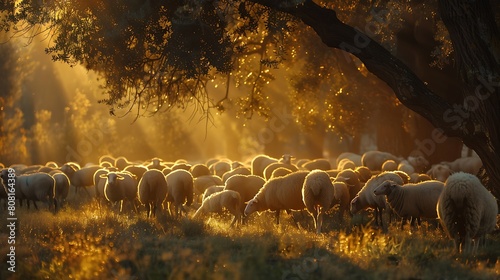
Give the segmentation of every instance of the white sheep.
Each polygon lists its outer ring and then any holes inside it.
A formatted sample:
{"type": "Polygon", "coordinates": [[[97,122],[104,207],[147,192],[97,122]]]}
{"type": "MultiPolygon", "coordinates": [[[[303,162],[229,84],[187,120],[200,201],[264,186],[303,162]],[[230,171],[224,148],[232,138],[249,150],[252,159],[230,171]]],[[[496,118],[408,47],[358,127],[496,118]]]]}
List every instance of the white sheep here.
{"type": "Polygon", "coordinates": [[[362,157],[361,155],[349,152],[344,152],[339,155],[338,155],[336,159],[336,163],[337,167],[338,167],[341,160],[346,159],[347,159],[353,162],[355,166],[361,166],[362,164],[362,160],[361,162],[362,157]]]}
{"type": "Polygon", "coordinates": [[[115,202],[120,202],[120,207],[119,212],[122,213],[123,209],[124,200],[127,200],[132,206],[133,210],[137,213],[137,208],[135,203],[137,196],[137,188],[138,182],[134,175],[128,172],[108,172],[110,173],[100,175],[100,178],[106,178],[106,182],[104,188],[104,195],[107,201],[114,203],[115,202]]]}
{"type": "Polygon", "coordinates": [[[373,190],[375,195],[385,195],[389,205],[397,215],[403,218],[401,228],[403,228],[408,218],[416,219],[423,218],[436,219],[437,217],[436,206],[440,195],[443,189],[444,185],[442,182],[434,180],[421,182],[416,184],[402,184],[394,182],[390,180],[386,180],[373,190]]]}
{"type": "Polygon", "coordinates": [[[289,174],[293,172],[293,171],[284,167],[280,167],[276,169],[271,173],[271,178],[282,177],[289,174]]]}
{"type": "Polygon", "coordinates": [[[368,168],[364,166],[360,166],[356,167],[355,170],[354,170],[358,176],[358,178],[361,183],[365,183],[367,181],[372,177],[372,173],[369,168],[368,168]]]}
{"type": "Polygon", "coordinates": [[[471,157],[466,157],[458,158],[455,160],[451,162],[441,162],[441,164],[444,164],[450,167],[450,169],[454,172],[464,172],[476,175],[479,171],[482,165],[482,162],[480,158],[476,156],[469,156],[471,157]]]}
{"type": "Polygon", "coordinates": [[[295,165],[287,163],[278,162],[276,163],[272,163],[267,166],[264,170],[263,172],[264,176],[263,177],[267,180],[269,180],[271,177],[272,173],[275,169],[280,168],[282,167],[290,170],[293,172],[298,170],[298,169],[295,165]]]}
{"type": "Polygon", "coordinates": [[[203,201],[200,207],[195,213],[192,218],[195,219],[200,218],[202,214],[209,213],[222,213],[224,209],[227,209],[234,217],[231,223],[231,227],[237,222],[241,220],[242,213],[241,210],[241,204],[242,204],[240,195],[238,192],[230,190],[225,190],[218,192],[214,193],[203,200],[203,201]]]}
{"type": "Polygon", "coordinates": [[[371,208],[375,210],[375,223],[380,226],[384,226],[382,218],[382,211],[387,208],[385,196],[376,196],[373,191],[382,183],[387,180],[391,180],[394,182],[402,185],[403,181],[400,176],[393,172],[384,172],[370,178],[363,187],[357,194],[355,198],[351,200],[350,209],[351,214],[355,214],[364,209],[371,208]]]}
{"type": "Polygon", "coordinates": [[[238,174],[245,175],[249,175],[251,174],[251,170],[249,168],[242,166],[240,166],[227,172],[222,175],[222,180],[224,183],[232,176],[238,174]]]}
{"type": "Polygon", "coordinates": [[[305,163],[301,166],[304,168],[311,171],[312,170],[318,169],[321,170],[329,170],[332,168],[330,162],[326,159],[322,158],[318,158],[305,163]]]}
{"type": "Polygon", "coordinates": [[[378,151],[368,151],[363,154],[362,159],[362,165],[367,167],[371,170],[374,171],[378,171],[382,170],[382,167],[383,163],[389,160],[393,160],[395,163],[399,163],[401,159],[397,157],[390,153],[378,151]]]}
{"type": "Polygon", "coordinates": [[[454,240],[456,250],[467,254],[476,252],[480,240],[484,238],[486,234],[494,230],[496,225],[498,210],[497,202],[494,196],[485,188],[477,177],[471,174],[459,172],[451,175],[445,183],[443,192],[442,192],[437,204],[437,212],[443,228],[449,237],[454,240]]]}
{"type": "Polygon", "coordinates": [[[346,158],[341,160],[340,160],[337,166],[337,169],[340,170],[352,169],[353,171],[356,167],[356,164],[351,160],[346,158]]]}
{"type": "Polygon", "coordinates": [[[242,203],[241,204],[241,211],[243,214],[247,202],[251,200],[259,191],[265,183],[265,181],[262,177],[254,175],[242,175],[236,174],[238,175],[234,175],[227,180],[225,184],[225,190],[230,190],[237,191],[240,195],[242,203]]]}
{"type": "Polygon", "coordinates": [[[358,173],[351,169],[346,169],[338,173],[334,181],[339,182],[345,182],[349,190],[351,200],[356,196],[361,189],[362,185],[358,177],[358,173]]]}
{"type": "MultiPolygon", "coordinates": [[[[195,195],[199,197],[200,198],[208,187],[216,185],[223,185],[222,179],[218,176],[214,175],[203,175],[193,179],[193,186],[195,195]]],[[[201,199],[197,199],[197,201],[201,201],[201,199]]]]}
{"type": "Polygon", "coordinates": [[[313,218],[317,234],[321,233],[321,229],[323,222],[325,212],[329,210],[334,199],[334,189],[328,173],[322,170],[312,170],[305,178],[302,189],[302,199],[306,208],[313,218]]]}
{"type": "Polygon", "coordinates": [[[398,170],[398,165],[395,160],[390,159],[388,160],[387,160],[382,164],[381,171],[391,171],[398,170]]]}
{"type": "Polygon", "coordinates": [[[453,173],[453,171],[448,165],[444,164],[435,164],[425,173],[428,175],[433,179],[438,180],[442,182],[445,182],[448,177],[453,173]]]}
{"type": "MultiPolygon", "coordinates": [[[[182,215],[182,211],[187,214],[187,211],[184,206],[190,206],[193,202],[194,189],[193,188],[193,178],[191,174],[187,171],[183,169],[177,169],[166,175],[168,190],[167,195],[165,201],[169,203],[168,210],[172,216],[172,210],[170,206],[173,206],[174,210],[174,214],[173,215],[178,216],[182,215]]],[[[198,177],[197,179],[202,178],[198,177]]]]}
{"type": "Polygon", "coordinates": [[[255,196],[248,203],[244,211],[245,217],[257,211],[266,211],[264,210],[276,211],[276,223],[279,224],[279,216],[281,210],[303,210],[305,206],[302,199],[302,188],[304,180],[308,173],[307,171],[299,171],[287,175],[283,177],[274,178],[267,181],[255,196]]]}
{"type": "Polygon", "coordinates": [[[62,207],[65,202],[69,192],[70,181],[66,174],[59,170],[54,170],[49,173],[54,179],[55,181],[55,197],[60,207],[62,207]]]}
{"type": "Polygon", "coordinates": [[[61,170],[67,175],[70,180],[71,185],[75,186],[75,192],[76,194],[79,188],[83,188],[87,193],[90,197],[90,194],[85,187],[92,186],[94,183],[93,176],[96,171],[102,167],[97,165],[83,168],[79,169],[75,169],[73,165],[67,163],[61,166],[61,170]]]}
{"type": "Polygon", "coordinates": [[[256,175],[259,176],[264,177],[263,173],[265,168],[270,164],[273,163],[278,162],[278,160],[274,158],[272,158],[266,155],[257,155],[252,159],[251,164],[252,175],[256,175]]]}
{"type": "Polygon", "coordinates": [[[331,208],[337,204],[339,204],[339,213],[340,221],[343,221],[344,216],[346,216],[346,215],[349,210],[349,205],[351,200],[348,187],[347,186],[345,182],[337,182],[333,181],[332,184],[333,184],[334,194],[334,199],[330,207],[331,208]]]}
{"type": "Polygon", "coordinates": [[[189,171],[190,171],[193,177],[194,178],[195,178],[206,175],[210,175],[211,173],[207,165],[203,164],[196,164],[192,165],[189,171]]]}
{"type": "Polygon", "coordinates": [[[162,172],[156,169],[150,169],[144,173],[138,184],[138,198],[141,204],[143,204],[146,206],[147,216],[149,219],[151,216],[155,217],[158,205],[161,206],[166,197],[167,191],[167,182],[165,177],[162,172]]]}
{"type": "Polygon", "coordinates": [[[231,170],[231,165],[229,162],[222,160],[211,165],[209,168],[209,170],[213,171],[211,173],[218,176],[222,178],[223,174],[231,170]]]}
{"type": "Polygon", "coordinates": [[[204,200],[209,196],[214,193],[219,192],[224,190],[225,186],[223,185],[215,185],[207,188],[203,194],[202,198],[202,202],[204,200]]]}

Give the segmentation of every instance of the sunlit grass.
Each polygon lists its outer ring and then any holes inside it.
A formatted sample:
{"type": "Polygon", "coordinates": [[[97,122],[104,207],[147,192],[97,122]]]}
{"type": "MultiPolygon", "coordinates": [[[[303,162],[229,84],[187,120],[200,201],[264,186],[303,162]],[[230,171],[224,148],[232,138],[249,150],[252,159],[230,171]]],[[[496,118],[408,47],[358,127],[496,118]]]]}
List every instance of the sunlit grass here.
{"type": "MultiPolygon", "coordinates": [[[[45,210],[18,209],[19,228],[16,243],[17,272],[13,274],[4,269],[0,273],[0,279],[210,279],[420,279],[497,279],[500,272],[500,236],[490,236],[487,247],[481,249],[477,256],[466,258],[455,254],[451,243],[441,231],[427,228],[399,230],[399,225],[393,224],[386,233],[368,226],[357,226],[352,229],[335,224],[336,219],[331,215],[325,223],[326,232],[320,235],[314,234],[309,216],[295,213],[295,220],[299,222],[298,227],[289,215],[282,214],[280,226],[274,223],[274,215],[270,213],[251,216],[245,225],[230,228],[230,215],[208,215],[204,221],[195,221],[185,217],[176,219],[161,213],[157,219],[147,219],[143,211],[138,217],[135,213],[120,214],[91,202],[80,204],[74,208],[66,207],[55,215],[45,210]]],[[[6,241],[7,228],[1,227],[0,234],[2,244],[6,241]]],[[[0,219],[6,221],[7,213],[1,213],[0,219]]],[[[7,253],[2,249],[3,257],[7,253]]]]}

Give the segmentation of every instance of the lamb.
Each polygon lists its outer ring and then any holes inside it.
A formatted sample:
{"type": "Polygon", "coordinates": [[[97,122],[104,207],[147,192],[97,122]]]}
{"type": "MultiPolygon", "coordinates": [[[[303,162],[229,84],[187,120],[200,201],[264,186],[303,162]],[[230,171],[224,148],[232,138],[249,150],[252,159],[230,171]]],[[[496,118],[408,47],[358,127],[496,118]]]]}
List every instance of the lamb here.
{"type": "Polygon", "coordinates": [[[241,166],[227,172],[222,175],[222,180],[224,183],[232,176],[236,174],[246,175],[250,175],[251,174],[251,170],[249,168],[242,166],[241,166]]]}
{"type": "Polygon", "coordinates": [[[230,190],[224,190],[219,192],[214,193],[203,200],[203,201],[199,209],[195,213],[192,218],[195,219],[199,218],[202,214],[207,213],[222,213],[223,209],[227,209],[231,214],[235,215],[230,225],[232,227],[236,222],[241,220],[241,204],[242,204],[240,195],[238,192],[230,190]]]}
{"type": "Polygon", "coordinates": [[[416,172],[415,168],[411,165],[409,161],[405,160],[402,160],[397,166],[397,170],[400,171],[402,171],[408,174],[412,174],[416,172]]]}
{"type": "Polygon", "coordinates": [[[274,163],[278,162],[278,160],[274,158],[272,158],[266,155],[257,155],[252,159],[251,164],[252,175],[256,175],[259,176],[264,177],[263,173],[265,168],[272,163],[274,163]]]}
{"type": "Polygon", "coordinates": [[[190,171],[194,179],[195,178],[205,175],[210,175],[211,173],[208,167],[204,164],[194,164],[196,165],[192,165],[189,171],[190,171]]]}
{"type": "Polygon", "coordinates": [[[298,169],[297,167],[291,164],[287,163],[284,163],[279,162],[275,163],[272,163],[265,168],[263,173],[266,180],[269,180],[271,177],[273,171],[278,168],[283,167],[289,169],[293,171],[297,171],[298,169]]]}
{"type": "Polygon", "coordinates": [[[402,185],[403,181],[400,176],[392,172],[384,172],[370,178],[363,187],[357,194],[355,198],[351,200],[350,209],[351,214],[355,214],[364,209],[371,208],[375,209],[375,221],[376,225],[383,226],[382,213],[383,210],[386,209],[386,200],[384,196],[376,196],[373,191],[382,183],[387,180],[391,180],[396,183],[402,185]]]}
{"type": "Polygon", "coordinates": [[[398,165],[394,160],[390,159],[388,160],[387,160],[382,164],[381,171],[391,171],[398,170],[398,165]]]}
{"type": "Polygon", "coordinates": [[[444,230],[450,238],[454,240],[456,251],[468,254],[476,252],[480,240],[485,238],[486,234],[494,230],[496,225],[498,210],[498,206],[495,198],[482,184],[476,176],[463,172],[459,172],[451,175],[445,183],[443,191],[440,196],[437,205],[437,213],[444,230]]]}
{"type": "Polygon", "coordinates": [[[144,173],[138,184],[138,193],[137,193],[140,203],[146,205],[147,216],[148,218],[156,216],[157,206],[159,205],[161,206],[166,197],[167,191],[167,182],[165,177],[162,172],[156,169],[150,169],[144,173]]]}
{"type": "MultiPolygon", "coordinates": [[[[167,195],[165,201],[169,203],[169,211],[172,216],[171,206],[173,206],[175,215],[176,216],[182,215],[181,211],[187,213],[187,211],[183,205],[189,206],[192,204],[194,191],[193,186],[193,179],[192,175],[188,171],[181,169],[177,169],[166,175],[167,184],[168,188],[167,195]]],[[[198,177],[198,179],[202,177],[198,177]]]]}
{"type": "Polygon", "coordinates": [[[241,200],[241,208],[242,206],[241,212],[243,213],[247,202],[253,198],[259,191],[265,183],[265,181],[262,177],[254,175],[234,175],[226,181],[225,186],[225,190],[231,190],[236,191],[240,194],[241,200]]]}
{"type": "Polygon", "coordinates": [[[67,175],[70,180],[71,185],[75,186],[75,192],[76,194],[79,188],[84,188],[84,189],[90,197],[90,194],[86,188],[83,187],[92,186],[94,183],[93,176],[96,171],[102,167],[97,165],[83,168],[76,170],[74,166],[68,164],[64,164],[61,168],[61,172],[62,171],[67,175]]]}
{"type": "Polygon", "coordinates": [[[332,168],[330,163],[327,159],[319,158],[320,159],[315,159],[305,163],[304,165],[303,163],[303,168],[304,168],[311,171],[316,169],[323,170],[329,170],[332,168]]]}
{"type": "MultiPolygon", "coordinates": [[[[15,182],[14,188],[16,191],[16,199],[25,199],[33,201],[36,209],[38,209],[35,201],[41,201],[47,203],[48,209],[56,212],[58,209],[58,204],[55,195],[55,180],[51,175],[44,173],[35,173],[26,175],[14,176],[13,178],[15,182]]],[[[5,187],[9,188],[8,180],[9,178],[8,169],[3,169],[0,176],[5,187]]]]}
{"type": "Polygon", "coordinates": [[[312,170],[305,178],[302,190],[302,197],[304,204],[314,220],[316,231],[317,234],[321,233],[321,229],[325,213],[325,212],[329,210],[334,198],[334,188],[327,172],[320,170],[312,170]]]}
{"type": "Polygon", "coordinates": [[[353,162],[355,166],[362,166],[362,160],[361,162],[362,157],[361,155],[349,152],[344,152],[337,156],[336,163],[337,167],[338,167],[341,160],[346,159],[347,159],[353,162]]]}
{"type": "Polygon", "coordinates": [[[211,187],[207,188],[203,194],[202,201],[206,199],[209,196],[214,193],[219,192],[224,190],[225,186],[223,185],[215,185],[213,186],[209,186],[211,187]]]}
{"type": "Polygon", "coordinates": [[[385,195],[388,203],[391,208],[399,216],[403,218],[401,228],[403,228],[408,218],[425,218],[436,219],[437,217],[436,206],[440,195],[443,189],[444,185],[442,182],[433,180],[414,184],[406,184],[403,186],[390,180],[386,180],[373,190],[375,195],[385,195]]]}
{"type": "Polygon", "coordinates": [[[281,210],[303,210],[305,206],[302,199],[302,188],[304,180],[308,173],[307,171],[299,171],[287,175],[283,177],[274,178],[267,181],[255,196],[248,203],[244,211],[245,217],[257,211],[263,211],[267,210],[276,211],[276,223],[279,224],[279,215],[281,210]]]}
{"type": "Polygon", "coordinates": [[[280,168],[275,169],[271,174],[270,180],[271,178],[282,177],[293,172],[292,170],[282,167],[278,167],[280,168]]]}
{"type": "Polygon", "coordinates": [[[123,204],[124,200],[129,201],[136,214],[138,212],[135,203],[137,196],[137,188],[138,182],[134,175],[128,172],[110,172],[107,174],[101,174],[99,178],[107,178],[106,183],[104,187],[104,194],[107,201],[112,202],[120,202],[120,208],[119,212],[122,213],[123,209],[123,204]]]}

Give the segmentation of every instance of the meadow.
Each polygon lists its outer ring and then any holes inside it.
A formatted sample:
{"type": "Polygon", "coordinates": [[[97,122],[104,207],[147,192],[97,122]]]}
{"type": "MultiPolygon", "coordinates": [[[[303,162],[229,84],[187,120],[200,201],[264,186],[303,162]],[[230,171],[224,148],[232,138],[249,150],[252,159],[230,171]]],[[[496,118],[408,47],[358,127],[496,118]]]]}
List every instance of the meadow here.
{"type": "MultiPolygon", "coordinates": [[[[6,245],[9,233],[6,225],[0,226],[1,262],[0,279],[500,279],[500,235],[498,231],[488,236],[487,243],[473,258],[454,254],[452,242],[446,238],[443,232],[427,226],[402,231],[396,223],[391,224],[386,233],[370,226],[368,216],[355,216],[353,222],[359,224],[352,227],[340,223],[334,212],[330,214],[324,225],[325,233],[318,235],[314,233],[312,220],[307,214],[297,213],[293,214],[300,226],[295,225],[292,218],[282,212],[281,225],[275,225],[272,213],[251,216],[246,224],[235,228],[229,228],[230,217],[226,215],[215,215],[207,217],[204,221],[194,221],[187,218],[176,219],[167,214],[161,214],[155,219],[147,219],[145,212],[120,214],[110,208],[99,208],[94,201],[70,204],[54,214],[44,209],[38,211],[17,206],[16,211],[18,222],[16,236],[16,272],[9,272],[6,265],[8,249],[6,245]]],[[[7,212],[2,210],[0,217],[2,224],[7,224],[7,212]]]]}

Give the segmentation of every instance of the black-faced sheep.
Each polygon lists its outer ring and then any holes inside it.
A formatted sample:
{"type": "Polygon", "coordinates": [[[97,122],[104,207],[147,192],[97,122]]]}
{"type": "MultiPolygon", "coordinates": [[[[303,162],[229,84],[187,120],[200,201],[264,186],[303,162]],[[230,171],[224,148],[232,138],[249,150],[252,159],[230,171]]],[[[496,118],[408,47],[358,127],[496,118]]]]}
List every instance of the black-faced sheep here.
{"type": "Polygon", "coordinates": [[[146,166],[148,170],[155,169],[160,171],[167,167],[165,164],[163,164],[161,159],[159,158],[155,158],[151,159],[151,161],[152,162],[147,165],[146,166]]]}
{"type": "Polygon", "coordinates": [[[221,160],[211,165],[209,168],[210,169],[212,174],[216,175],[222,178],[223,174],[231,170],[231,165],[229,162],[221,160]]]}
{"type": "Polygon", "coordinates": [[[321,229],[323,222],[325,212],[329,210],[334,199],[334,188],[327,172],[320,170],[312,170],[305,178],[302,189],[302,196],[304,204],[306,208],[313,218],[317,234],[321,233],[321,229]]]}
{"type": "Polygon", "coordinates": [[[341,223],[347,214],[349,210],[349,207],[351,200],[348,188],[345,182],[337,182],[333,181],[332,184],[333,184],[334,194],[334,199],[330,207],[331,208],[337,204],[339,204],[339,216],[341,223]]]}
{"type": "Polygon", "coordinates": [[[138,184],[138,197],[140,202],[146,206],[147,216],[148,218],[156,216],[157,206],[159,205],[161,206],[166,197],[168,188],[166,179],[162,172],[156,169],[150,169],[144,173],[138,184]]]}
{"type": "Polygon", "coordinates": [[[202,214],[207,213],[222,213],[224,209],[227,209],[230,213],[234,215],[233,219],[230,226],[233,226],[236,222],[241,220],[241,204],[242,204],[240,195],[238,192],[230,190],[224,190],[219,192],[214,193],[203,200],[203,201],[200,207],[193,216],[193,220],[199,218],[202,214]]]}
{"type": "Polygon", "coordinates": [[[303,210],[305,206],[302,199],[302,188],[304,180],[308,173],[307,171],[299,171],[287,175],[283,177],[274,178],[267,181],[255,196],[248,203],[245,209],[244,214],[247,216],[257,211],[263,211],[267,210],[276,211],[276,223],[279,224],[279,215],[281,210],[303,210]]]}
{"type": "Polygon", "coordinates": [[[123,210],[123,206],[124,200],[128,200],[137,214],[137,208],[135,203],[137,196],[137,188],[138,182],[134,175],[128,172],[110,172],[107,174],[103,174],[99,176],[102,178],[107,178],[106,183],[104,189],[104,194],[106,199],[112,203],[116,202],[120,202],[120,214],[123,210]]]}
{"type": "Polygon", "coordinates": [[[376,196],[373,191],[382,183],[387,180],[391,180],[394,182],[402,185],[403,181],[400,176],[392,172],[383,172],[369,179],[358,193],[355,198],[351,200],[350,209],[351,213],[355,214],[364,209],[371,208],[375,210],[375,221],[376,225],[384,226],[382,218],[382,211],[387,208],[386,205],[386,200],[385,196],[376,196]]]}
{"type": "Polygon", "coordinates": [[[466,254],[474,253],[477,249],[480,240],[484,238],[486,234],[494,230],[496,225],[498,210],[498,206],[495,198],[482,184],[476,176],[463,172],[459,172],[451,175],[445,183],[443,191],[437,204],[437,212],[441,223],[445,231],[450,238],[454,240],[457,252],[461,251],[466,254]],[[473,240],[475,243],[473,247],[473,240]]]}
{"type": "Polygon", "coordinates": [[[373,190],[375,195],[385,195],[389,205],[397,215],[403,218],[401,228],[403,228],[408,218],[423,218],[436,219],[437,217],[436,206],[440,195],[443,189],[444,185],[442,182],[433,180],[414,184],[407,184],[403,185],[390,180],[386,180],[373,190]]]}
{"type": "Polygon", "coordinates": [[[133,162],[128,161],[126,157],[120,156],[115,159],[114,166],[118,168],[119,170],[123,170],[128,166],[133,165],[133,162]]]}
{"type": "MultiPolygon", "coordinates": [[[[181,169],[177,169],[168,174],[166,177],[168,189],[167,195],[165,201],[169,203],[169,207],[168,208],[171,215],[178,216],[183,214],[181,212],[187,213],[187,210],[183,207],[192,205],[194,192],[193,185],[193,179],[192,175],[188,171],[181,169]],[[173,206],[174,214],[172,214],[172,210],[170,206],[173,206]]],[[[198,179],[202,177],[198,177],[198,179]]]]}

